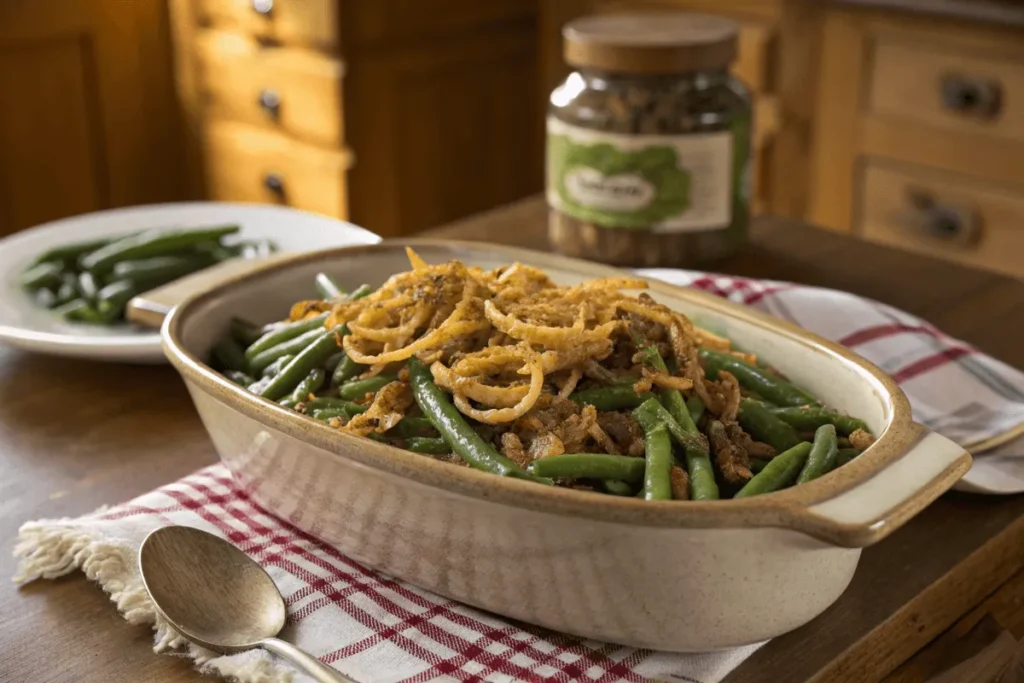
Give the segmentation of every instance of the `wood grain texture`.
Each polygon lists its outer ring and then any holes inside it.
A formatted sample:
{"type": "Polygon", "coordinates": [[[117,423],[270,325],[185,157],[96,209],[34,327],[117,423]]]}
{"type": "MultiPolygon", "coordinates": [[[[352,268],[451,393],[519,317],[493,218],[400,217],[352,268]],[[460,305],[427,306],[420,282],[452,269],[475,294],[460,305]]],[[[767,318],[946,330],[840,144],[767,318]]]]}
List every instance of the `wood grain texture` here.
{"type": "Polygon", "coordinates": [[[270,12],[262,13],[255,11],[252,0],[187,0],[194,3],[197,19],[201,22],[245,33],[273,43],[292,45],[304,45],[326,50],[337,49],[340,34],[339,19],[339,3],[335,0],[290,0],[286,2],[275,2],[270,12]]]}
{"type": "MultiPolygon", "coordinates": [[[[98,506],[130,498],[215,461],[216,456],[178,377],[169,367],[139,368],[40,357],[0,348],[0,501],[0,543],[9,547],[20,522],[33,518],[80,514],[98,506]]],[[[850,588],[831,609],[809,625],[770,643],[729,677],[728,683],[828,680],[838,661],[847,667],[844,680],[869,681],[881,678],[1019,571],[1024,560],[1024,497],[994,498],[948,494],[880,545],[866,550],[850,588]]],[[[718,268],[750,276],[779,278],[849,290],[924,316],[945,330],[1014,365],[1024,365],[1024,284],[1002,277],[879,247],[781,219],[755,220],[751,245],[718,268]]],[[[194,681],[198,678],[183,659],[153,655],[149,627],[127,625],[96,587],[79,575],[53,582],[42,582],[19,590],[8,584],[0,589],[0,669],[13,680],[64,681],[71,661],[81,681],[144,680],[159,683],[194,681]]],[[[540,249],[546,246],[546,210],[542,199],[530,199],[433,232],[437,236],[494,241],[540,249]]],[[[0,573],[13,574],[13,559],[0,552],[0,573]]],[[[1017,615],[1012,598],[993,612],[1017,615]]]]}

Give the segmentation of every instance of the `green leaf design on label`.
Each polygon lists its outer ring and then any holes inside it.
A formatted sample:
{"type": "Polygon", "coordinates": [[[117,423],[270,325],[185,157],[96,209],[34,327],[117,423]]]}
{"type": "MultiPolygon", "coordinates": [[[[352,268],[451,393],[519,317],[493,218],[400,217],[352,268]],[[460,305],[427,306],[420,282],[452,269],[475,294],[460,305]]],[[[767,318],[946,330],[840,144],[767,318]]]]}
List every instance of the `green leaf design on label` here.
{"type": "Polygon", "coordinates": [[[677,149],[670,146],[654,145],[633,151],[623,151],[606,142],[587,144],[575,143],[567,135],[548,134],[549,179],[561,200],[563,210],[581,220],[611,227],[641,229],[649,228],[685,212],[690,206],[690,173],[680,168],[677,149]]]}

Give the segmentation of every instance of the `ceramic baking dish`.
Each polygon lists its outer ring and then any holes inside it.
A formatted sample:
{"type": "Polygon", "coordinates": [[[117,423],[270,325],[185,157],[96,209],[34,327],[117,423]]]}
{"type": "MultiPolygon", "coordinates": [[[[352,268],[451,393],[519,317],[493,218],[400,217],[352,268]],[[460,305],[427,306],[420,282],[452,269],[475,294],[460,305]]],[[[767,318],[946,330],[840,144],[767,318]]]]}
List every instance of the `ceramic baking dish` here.
{"type": "Polygon", "coordinates": [[[280,259],[186,299],[163,322],[164,351],[183,378],[222,460],[262,507],[365,564],[429,590],[502,615],[573,634],[640,647],[677,651],[702,651],[762,641],[805,624],[836,600],[850,582],[863,547],[881,540],[949,488],[970,467],[970,456],[960,447],[912,422],[908,401],[890,377],[850,352],[801,329],[709,295],[652,281],[650,292],[656,299],[733,338],[833,406],[865,419],[879,440],[849,464],[813,482],[762,497],[706,502],[650,502],[547,487],[458,467],[343,433],[248,393],[204,365],[209,348],[226,333],[232,314],[261,323],[282,318],[294,301],[311,297],[314,274],[326,270],[346,285],[379,284],[393,273],[409,269],[402,247],[410,243],[429,263],[457,259],[489,269],[518,260],[542,268],[558,283],[569,284],[621,272],[603,266],[541,253],[476,243],[412,240],[331,250],[280,259]]]}

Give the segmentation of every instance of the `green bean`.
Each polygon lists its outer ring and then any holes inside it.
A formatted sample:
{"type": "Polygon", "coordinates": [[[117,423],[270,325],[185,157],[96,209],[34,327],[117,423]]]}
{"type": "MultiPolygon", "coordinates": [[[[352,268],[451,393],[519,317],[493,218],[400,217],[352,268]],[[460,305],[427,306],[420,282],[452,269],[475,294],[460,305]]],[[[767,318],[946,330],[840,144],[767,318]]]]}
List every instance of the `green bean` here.
{"type": "Polygon", "coordinates": [[[851,444],[848,438],[844,436],[838,436],[837,439],[837,445],[839,449],[847,449],[851,448],[851,444]]]}
{"type": "Polygon", "coordinates": [[[259,327],[246,320],[237,317],[233,317],[230,322],[230,335],[241,345],[246,348],[255,342],[262,334],[259,327]]]}
{"type": "MultiPolygon", "coordinates": [[[[33,298],[39,307],[49,308],[53,308],[59,305],[58,300],[58,295],[52,290],[48,288],[39,288],[33,294],[33,298]]],[[[75,295],[77,296],[77,291],[75,295]]]]}
{"type": "Polygon", "coordinates": [[[120,239],[85,255],[79,260],[82,268],[96,272],[107,272],[118,262],[164,255],[199,243],[217,239],[239,231],[238,225],[197,229],[169,230],[156,229],[146,231],[140,234],[120,239]]]}
{"type": "Polygon", "coordinates": [[[842,448],[838,450],[836,462],[836,467],[846,464],[858,456],[862,452],[858,449],[854,448],[842,448]]]}
{"type": "Polygon", "coordinates": [[[323,334],[323,327],[309,330],[303,334],[288,340],[254,355],[246,355],[250,372],[259,373],[283,356],[293,356],[299,353],[323,334]]]}
{"type": "Polygon", "coordinates": [[[708,377],[714,379],[720,371],[728,371],[735,377],[741,386],[762,396],[771,402],[781,406],[797,406],[819,403],[814,396],[765,370],[747,363],[732,355],[706,349],[700,349],[700,358],[704,361],[708,377]]]}
{"type": "Polygon", "coordinates": [[[858,429],[869,431],[865,422],[857,418],[852,417],[825,408],[813,406],[801,406],[803,407],[768,408],[771,413],[800,431],[812,431],[826,424],[833,424],[839,434],[848,435],[858,429]]]}
{"type": "Polygon", "coordinates": [[[763,470],[755,475],[735,494],[734,498],[743,498],[772,492],[787,487],[796,479],[808,458],[813,444],[807,442],[803,442],[779,454],[766,464],[763,470]]]}
{"type": "Polygon", "coordinates": [[[113,278],[131,280],[143,286],[153,286],[179,278],[185,275],[210,266],[214,260],[207,254],[192,254],[188,255],[178,255],[160,256],[144,259],[124,261],[114,264],[111,273],[113,278]]]}
{"type": "Polygon", "coordinates": [[[513,461],[500,453],[477,433],[468,423],[444,393],[434,382],[430,371],[425,364],[414,357],[407,362],[413,394],[417,404],[437,430],[459,456],[471,466],[477,469],[499,475],[527,479],[538,483],[551,484],[551,480],[541,478],[524,471],[513,461]]]}
{"type": "Polygon", "coordinates": [[[305,402],[307,412],[321,409],[344,410],[350,416],[364,412],[368,409],[368,407],[338,398],[330,397],[319,397],[305,402]]]}
{"type": "Polygon", "coordinates": [[[273,379],[273,377],[265,377],[267,378],[262,378],[249,385],[247,388],[250,392],[257,395],[261,395],[266,388],[273,379]]]}
{"type": "Polygon", "coordinates": [[[73,273],[64,273],[62,284],[57,290],[52,304],[50,307],[63,304],[79,297],[78,279],[73,273]]]}
{"type": "Polygon", "coordinates": [[[668,428],[656,411],[652,410],[652,403],[645,403],[633,411],[633,415],[640,424],[644,431],[645,457],[645,468],[643,486],[644,500],[668,500],[672,499],[670,479],[670,471],[673,461],[671,442],[668,428]]]}
{"type": "MultiPolygon", "coordinates": [[[[674,389],[661,389],[658,394],[660,402],[680,427],[688,432],[697,432],[696,426],[690,415],[681,393],[674,389]]],[[[669,369],[656,347],[652,346],[641,347],[646,361],[655,371],[669,374],[669,369]]],[[[634,342],[641,341],[635,337],[634,342]]]]}
{"type": "Polygon", "coordinates": [[[351,360],[346,354],[337,365],[332,375],[331,382],[332,385],[340,385],[360,374],[366,369],[366,367],[351,360]]]}
{"type": "Polygon", "coordinates": [[[96,297],[97,302],[96,308],[109,322],[123,317],[125,306],[138,292],[137,286],[129,280],[119,280],[105,286],[97,292],[96,297]]]}
{"type": "Polygon", "coordinates": [[[679,424],[663,405],[655,398],[650,398],[643,403],[641,407],[659,420],[666,426],[673,441],[685,449],[696,449],[707,453],[707,446],[698,431],[687,431],[683,428],[679,424]]]}
{"type": "Polygon", "coordinates": [[[354,301],[366,297],[374,291],[370,285],[366,284],[362,284],[354,290],[353,290],[349,296],[350,300],[354,301]]]}
{"type": "Polygon", "coordinates": [[[345,409],[341,408],[324,408],[315,410],[311,413],[308,413],[315,419],[325,421],[336,418],[340,418],[351,419],[351,417],[345,409]]]}
{"type": "Polygon", "coordinates": [[[334,373],[333,372],[344,358],[345,354],[343,350],[339,350],[339,351],[326,360],[324,364],[324,370],[334,373]]]}
{"type": "Polygon", "coordinates": [[[824,424],[816,430],[809,456],[797,479],[798,484],[809,482],[825,474],[835,467],[838,451],[836,443],[836,430],[833,424],[824,424]]]}
{"type": "Polygon", "coordinates": [[[430,420],[425,417],[404,416],[389,432],[401,437],[408,438],[436,433],[430,420]]]}
{"type": "Polygon", "coordinates": [[[451,452],[452,450],[446,441],[440,437],[411,437],[406,440],[406,448],[411,451],[420,453],[433,454],[446,454],[451,452]]]}
{"type": "Polygon", "coordinates": [[[269,329],[246,349],[246,356],[249,360],[260,353],[312,330],[323,330],[329,314],[325,312],[317,316],[299,321],[281,324],[277,324],[269,329]]]}
{"type": "Polygon", "coordinates": [[[339,326],[332,329],[323,331],[320,337],[295,356],[289,364],[285,366],[279,374],[272,378],[260,395],[271,400],[277,400],[293,391],[306,376],[315,368],[321,367],[326,359],[337,351],[338,347],[337,339],[343,326],[339,326]]]}
{"type": "Polygon", "coordinates": [[[298,385],[294,390],[291,396],[297,403],[309,400],[309,395],[314,394],[321,387],[325,380],[326,374],[322,368],[314,368],[298,385]]]}
{"type": "Polygon", "coordinates": [[[334,299],[347,294],[331,277],[321,271],[315,277],[315,286],[321,297],[326,300],[334,299]]]}
{"type": "Polygon", "coordinates": [[[754,474],[761,472],[767,465],[771,461],[757,458],[750,458],[750,469],[754,474]]]}
{"type": "Polygon", "coordinates": [[[690,415],[692,421],[695,425],[699,422],[705,411],[705,404],[699,397],[693,396],[686,401],[687,409],[690,415]]]}
{"type": "Polygon", "coordinates": [[[645,392],[639,395],[629,384],[600,387],[576,392],[569,396],[570,400],[582,405],[593,405],[598,411],[608,411],[637,408],[647,399],[653,397],[653,393],[645,392]]]}
{"type": "Polygon", "coordinates": [[[289,396],[277,402],[282,406],[289,409],[296,409],[298,405],[299,401],[293,397],[289,396]]]}
{"type": "Polygon", "coordinates": [[[294,354],[287,354],[278,358],[264,368],[258,369],[250,363],[249,368],[251,372],[258,372],[261,378],[272,377],[278,374],[294,358],[294,354]]]}
{"type": "Polygon", "coordinates": [[[346,383],[340,386],[338,392],[340,398],[350,400],[360,398],[368,393],[374,393],[390,383],[396,380],[396,376],[389,374],[383,374],[361,380],[354,380],[346,383]]]}
{"type": "Polygon", "coordinates": [[[246,387],[256,381],[252,377],[245,373],[237,370],[232,370],[228,369],[223,373],[225,377],[235,383],[246,387]]]}
{"type": "Polygon", "coordinates": [[[247,259],[269,256],[277,251],[277,247],[275,243],[269,240],[248,240],[230,246],[239,250],[239,255],[247,259]]]}
{"type": "Polygon", "coordinates": [[[66,244],[52,248],[40,255],[33,261],[32,266],[47,262],[70,262],[75,261],[82,255],[100,248],[118,239],[122,239],[126,236],[106,237],[91,240],[66,244]]]}
{"type": "Polygon", "coordinates": [[[616,455],[581,453],[574,453],[548,456],[535,460],[530,466],[528,470],[539,476],[556,479],[602,479],[636,483],[644,482],[646,463],[644,458],[616,455]]]}
{"type": "Polygon", "coordinates": [[[96,301],[99,289],[97,285],[96,280],[92,274],[87,271],[85,271],[78,274],[77,279],[77,291],[82,298],[91,301],[96,301]]]}
{"type": "Polygon", "coordinates": [[[33,266],[24,271],[20,278],[20,283],[22,287],[31,291],[43,288],[54,288],[59,287],[62,281],[62,274],[66,271],[61,263],[45,262],[33,266]]]}
{"type": "Polygon", "coordinates": [[[245,358],[240,346],[228,337],[218,342],[212,349],[212,354],[214,359],[221,369],[226,370],[233,370],[245,372],[246,368],[245,358]]]}
{"type": "Polygon", "coordinates": [[[801,438],[794,428],[774,415],[766,408],[759,403],[750,399],[741,399],[738,420],[743,429],[756,439],[769,444],[779,452],[787,450],[795,446],[801,442],[801,438]]]}
{"type": "Polygon", "coordinates": [[[607,480],[603,480],[601,483],[605,492],[611,495],[626,497],[635,496],[633,487],[626,483],[621,481],[607,480]]]}
{"type": "Polygon", "coordinates": [[[93,324],[101,324],[105,321],[90,303],[82,299],[75,299],[55,308],[54,311],[65,320],[73,322],[81,322],[93,324]]]}

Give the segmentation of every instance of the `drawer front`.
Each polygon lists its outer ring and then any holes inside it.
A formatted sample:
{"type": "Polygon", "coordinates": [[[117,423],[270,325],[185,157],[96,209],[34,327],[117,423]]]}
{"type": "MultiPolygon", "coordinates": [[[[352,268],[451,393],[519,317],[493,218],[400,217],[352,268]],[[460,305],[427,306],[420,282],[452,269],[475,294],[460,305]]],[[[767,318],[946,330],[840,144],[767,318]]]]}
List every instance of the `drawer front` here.
{"type": "Polygon", "coordinates": [[[1004,188],[969,177],[871,158],[863,167],[861,205],[858,214],[858,231],[869,240],[1024,278],[1024,189],[1004,188]]]}
{"type": "Polygon", "coordinates": [[[344,3],[344,20],[346,29],[346,46],[364,46],[373,43],[421,37],[436,39],[447,33],[467,31],[492,25],[534,21],[537,13],[536,0],[358,0],[344,3]]]}
{"type": "Polygon", "coordinates": [[[284,47],[260,47],[256,41],[241,34],[204,30],[198,34],[195,42],[200,70],[200,81],[210,116],[244,122],[279,130],[311,142],[330,147],[340,147],[343,143],[342,88],[343,64],[338,60],[306,48],[284,47]]]}
{"type": "Polygon", "coordinates": [[[348,213],[346,172],[351,163],[351,156],[345,151],[329,150],[299,142],[280,134],[234,122],[212,121],[206,125],[204,137],[205,173],[209,198],[216,200],[280,204],[344,219],[348,213]]]}
{"type": "Polygon", "coordinates": [[[1017,61],[969,51],[967,47],[903,42],[882,37],[876,43],[873,56],[868,105],[871,113],[963,132],[977,133],[1009,139],[1024,140],[1024,65],[1017,61]]]}
{"type": "Polygon", "coordinates": [[[294,44],[314,46],[329,50],[337,47],[339,41],[338,0],[196,0],[196,10],[199,21],[205,24],[238,30],[263,39],[284,44],[294,44]]]}

